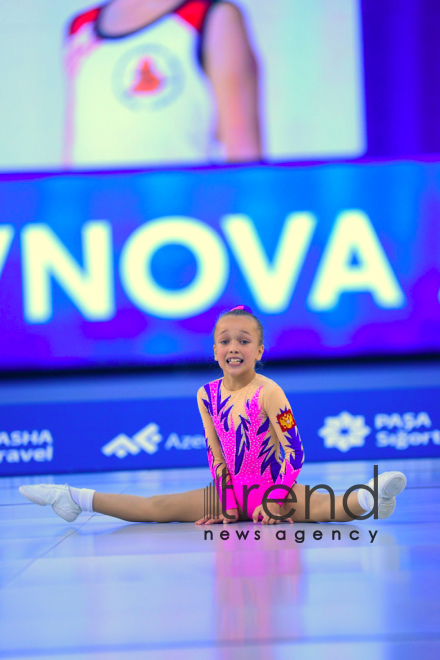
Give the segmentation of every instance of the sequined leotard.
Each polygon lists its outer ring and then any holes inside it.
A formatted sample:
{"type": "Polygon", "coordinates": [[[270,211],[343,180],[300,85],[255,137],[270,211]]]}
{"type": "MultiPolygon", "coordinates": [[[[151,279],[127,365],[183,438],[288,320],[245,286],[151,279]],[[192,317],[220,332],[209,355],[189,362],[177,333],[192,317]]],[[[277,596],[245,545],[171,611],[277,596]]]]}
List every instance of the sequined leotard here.
{"type": "MultiPolygon", "coordinates": [[[[257,373],[255,377],[245,388],[235,391],[226,390],[221,379],[213,381],[200,388],[197,397],[204,428],[210,468],[219,493],[220,501],[226,510],[237,508],[250,518],[257,506],[261,505],[265,492],[270,486],[279,485],[291,487],[295,484],[304,460],[304,454],[300,436],[288,401],[282,389],[272,380],[257,373]],[[222,472],[226,467],[226,482],[233,487],[225,490],[226,496],[224,506],[221,485],[222,472]],[[244,496],[243,485],[247,486],[247,512],[243,510],[244,496]],[[251,485],[259,486],[250,490],[251,485]]],[[[272,491],[268,497],[283,500],[289,495],[286,489],[279,488],[272,491]]]]}

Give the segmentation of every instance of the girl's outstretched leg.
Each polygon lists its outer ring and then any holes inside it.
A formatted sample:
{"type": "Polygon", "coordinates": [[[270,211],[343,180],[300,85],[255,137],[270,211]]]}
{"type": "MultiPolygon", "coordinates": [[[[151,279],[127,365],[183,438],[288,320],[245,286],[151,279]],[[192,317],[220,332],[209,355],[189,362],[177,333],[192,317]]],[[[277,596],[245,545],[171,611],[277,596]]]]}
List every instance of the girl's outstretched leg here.
{"type": "MultiPolygon", "coordinates": [[[[307,508],[306,493],[306,487],[300,484],[296,484],[293,489],[297,499],[297,503],[285,504],[283,508],[295,508],[295,512],[291,518],[296,522],[328,522],[332,521],[341,522],[353,522],[353,517],[347,514],[343,506],[343,496],[335,496],[334,500],[335,516],[332,518],[331,503],[332,505],[330,493],[324,493],[315,491],[309,498],[309,505],[307,508]]],[[[357,491],[350,493],[347,503],[349,510],[356,516],[360,516],[365,515],[366,511],[360,506],[358,499],[357,491]]]]}
{"type": "Polygon", "coordinates": [[[34,503],[41,505],[51,505],[54,511],[68,522],[73,522],[82,511],[92,511],[108,515],[128,521],[135,522],[195,522],[204,516],[204,488],[182,493],[167,495],[158,495],[150,497],[144,497],[121,494],[113,494],[101,493],[88,489],[81,489],[71,488],[67,485],[40,484],[19,487],[21,494],[34,503]]]}
{"type": "Polygon", "coordinates": [[[163,495],[157,495],[150,497],[145,497],[121,494],[111,494],[95,492],[93,500],[93,511],[132,522],[195,522],[204,516],[204,488],[182,493],[163,495]]]}
{"type": "MultiPolygon", "coordinates": [[[[346,522],[356,520],[358,516],[363,516],[373,510],[374,499],[371,493],[364,487],[350,493],[344,506],[344,496],[340,495],[336,497],[328,492],[323,493],[315,491],[311,494],[306,492],[306,487],[297,483],[293,489],[297,499],[297,504],[283,504],[284,514],[293,507],[295,511],[291,517],[294,521],[301,522],[311,521],[322,522],[334,521],[339,522],[346,522]]],[[[407,482],[405,475],[401,472],[395,471],[389,471],[378,475],[377,491],[378,503],[378,519],[385,519],[393,513],[396,503],[395,497],[403,491],[407,482]]],[[[374,482],[372,478],[368,483],[369,488],[373,489],[374,482]]]]}

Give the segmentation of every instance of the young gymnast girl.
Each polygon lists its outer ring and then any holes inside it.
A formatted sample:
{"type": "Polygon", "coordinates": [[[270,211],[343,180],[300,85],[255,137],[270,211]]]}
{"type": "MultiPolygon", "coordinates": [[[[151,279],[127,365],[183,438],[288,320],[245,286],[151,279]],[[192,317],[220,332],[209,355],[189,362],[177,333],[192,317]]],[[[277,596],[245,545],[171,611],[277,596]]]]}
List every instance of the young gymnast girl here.
{"type": "MultiPolygon", "coordinates": [[[[148,497],[101,493],[90,489],[48,484],[21,486],[19,492],[38,505],[52,505],[53,510],[68,522],[73,522],[82,511],[99,513],[134,522],[194,522],[198,524],[230,523],[242,520],[271,524],[301,522],[351,521],[367,514],[373,509],[373,478],[368,483],[370,490],[361,488],[349,494],[345,509],[342,495],[334,498],[333,507],[330,493],[314,492],[306,499],[306,486],[296,483],[304,461],[302,442],[290,405],[282,389],[272,380],[254,371],[264,352],[262,324],[247,306],[240,305],[220,315],[214,330],[214,356],[223,372],[223,378],[212,381],[199,389],[197,397],[204,428],[210,468],[216,487],[217,498],[207,510],[206,488],[183,493],[148,497]]],[[[395,497],[407,486],[404,473],[393,471],[380,474],[377,481],[378,518],[386,518],[393,513],[396,504],[395,497]]]]}

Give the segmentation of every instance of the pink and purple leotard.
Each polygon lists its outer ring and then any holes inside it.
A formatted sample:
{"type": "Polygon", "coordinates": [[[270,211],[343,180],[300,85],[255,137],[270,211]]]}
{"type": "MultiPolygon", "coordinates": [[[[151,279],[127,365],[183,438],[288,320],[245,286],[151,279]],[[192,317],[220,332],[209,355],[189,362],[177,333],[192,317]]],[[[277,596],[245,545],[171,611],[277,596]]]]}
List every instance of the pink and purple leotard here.
{"type": "MultiPolygon", "coordinates": [[[[301,439],[288,401],[282,389],[272,380],[257,373],[255,377],[245,388],[235,391],[226,390],[221,379],[213,381],[200,388],[197,395],[198,404],[204,427],[210,468],[223,506],[221,482],[223,471],[226,467],[226,483],[233,486],[226,489],[225,510],[238,508],[246,517],[251,518],[255,508],[261,504],[266,491],[270,486],[279,485],[293,488],[304,461],[304,454],[301,439]],[[243,511],[244,491],[243,486],[247,486],[247,511],[243,511]],[[259,487],[250,490],[254,485],[259,487]]],[[[271,491],[269,498],[283,500],[288,496],[288,491],[282,487],[271,491]]]]}

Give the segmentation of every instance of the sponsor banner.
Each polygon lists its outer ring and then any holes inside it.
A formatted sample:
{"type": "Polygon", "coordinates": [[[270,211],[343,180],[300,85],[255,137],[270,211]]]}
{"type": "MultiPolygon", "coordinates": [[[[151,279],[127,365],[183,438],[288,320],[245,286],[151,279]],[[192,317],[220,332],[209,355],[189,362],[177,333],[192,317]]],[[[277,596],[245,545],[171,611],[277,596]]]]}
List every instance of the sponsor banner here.
{"type": "MultiPolygon", "coordinates": [[[[0,408],[0,475],[37,474],[157,468],[198,467],[208,466],[203,431],[195,398],[101,401],[37,404],[17,404],[0,408]]],[[[295,418],[289,409],[282,422],[287,426],[297,421],[304,446],[306,462],[320,461],[431,457],[440,456],[440,433],[439,388],[391,389],[376,391],[287,393],[295,418]]]]}
{"type": "Polygon", "coordinates": [[[1,215],[0,224],[0,369],[205,363],[212,354],[212,330],[219,313],[241,303],[249,305],[260,316],[265,330],[266,360],[440,352],[440,236],[438,219],[440,164],[435,162],[405,162],[397,163],[341,163],[292,167],[256,166],[191,171],[58,175],[5,177],[0,183],[1,215]]]}

